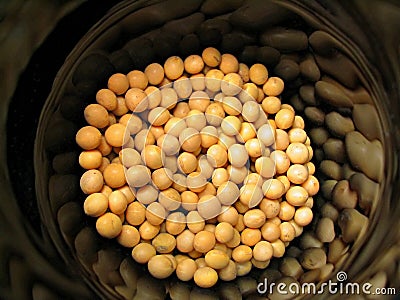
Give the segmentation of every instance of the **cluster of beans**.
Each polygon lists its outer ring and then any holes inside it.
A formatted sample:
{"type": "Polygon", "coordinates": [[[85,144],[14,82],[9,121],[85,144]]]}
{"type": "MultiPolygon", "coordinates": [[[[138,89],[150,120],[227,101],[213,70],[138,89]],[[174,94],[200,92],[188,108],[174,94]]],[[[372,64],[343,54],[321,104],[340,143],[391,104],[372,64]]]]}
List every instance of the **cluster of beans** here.
{"type": "Polygon", "coordinates": [[[253,266],[260,269],[267,268],[272,257],[282,257],[286,247],[312,220],[313,197],[319,191],[319,181],[314,177],[315,167],[311,161],[313,150],[304,128],[304,120],[296,114],[291,105],[281,103],[280,96],[284,88],[284,81],[278,77],[270,77],[265,66],[257,63],[249,66],[240,62],[231,54],[221,54],[216,48],[208,47],[199,55],[190,55],[184,60],[177,56],[169,57],[163,65],[152,63],[142,71],[134,70],[127,74],[117,73],[108,78],[108,87],[97,91],[96,104],[89,104],[83,112],[88,125],[77,131],[76,142],[84,150],[79,157],[79,163],[86,171],[80,179],[81,190],[88,195],[84,203],[85,214],[97,218],[96,225],[98,233],[105,238],[115,238],[122,246],[133,248],[132,256],[138,263],[147,263],[150,273],[157,278],[166,278],[176,271],[177,277],[183,281],[194,280],[200,287],[211,287],[220,279],[228,281],[247,274],[253,266]]]}
{"type": "MultiPolygon", "coordinates": [[[[361,246],[365,246],[365,233],[386,202],[382,202],[382,183],[385,179],[384,173],[386,144],[375,101],[362,66],[353,58],[353,48],[345,47],[326,26],[320,27],[305,16],[301,17],[269,0],[200,1],[171,0],[152,5],[133,14],[105,33],[100,34],[89,50],[79,54],[75,69],[54,88],[60,95],[43,111],[46,118],[43,143],[54,173],[37,178],[43,180],[43,189],[44,208],[49,208],[62,234],[69,247],[67,257],[72,251],[79,260],[78,265],[90,273],[90,280],[101,282],[105,289],[127,299],[162,299],[167,292],[172,299],[206,299],[226,298],[231,299],[258,299],[257,284],[264,281],[289,284],[316,283],[326,281],[345,266],[351,265],[352,274],[362,274],[361,282],[370,282],[380,287],[390,284],[390,279],[396,277],[393,251],[388,251],[371,264],[369,255],[357,256],[357,263],[351,264],[361,246]],[[221,282],[216,289],[201,289],[173,278],[161,282],[143,271],[126,253],[131,251],[129,247],[123,250],[112,241],[101,238],[93,225],[95,218],[86,218],[82,212],[82,194],[78,182],[83,171],[76,165],[81,151],[75,142],[76,133],[83,124],[82,111],[94,98],[99,89],[106,86],[108,78],[116,72],[127,74],[133,69],[142,70],[152,62],[162,63],[170,56],[186,57],[191,54],[201,54],[206,47],[214,47],[225,53],[231,53],[248,66],[258,63],[265,65],[270,73],[283,79],[286,87],[279,97],[284,107],[290,104],[296,111],[295,123],[303,117],[314,152],[313,159],[321,191],[313,197],[313,221],[303,229],[302,235],[287,246],[283,257],[271,260],[267,269],[253,268],[249,276],[240,276],[233,282],[221,282]],[[164,24],[150,31],[157,24],[164,24]]],[[[118,123],[127,111],[121,97],[117,96],[121,115],[109,114],[110,123],[118,123]]],[[[137,202],[128,185],[111,189],[121,191],[129,201],[137,202]]],[[[117,178],[112,167],[106,175],[103,168],[97,168],[105,179],[117,178]]],[[[117,158],[116,153],[102,158],[105,165],[117,158]]],[[[246,263],[236,263],[238,274],[244,274],[246,263]]],[[[383,245],[373,245],[371,238],[367,252],[383,245]]],[[[274,293],[267,296],[272,299],[279,294],[274,293]]]]}

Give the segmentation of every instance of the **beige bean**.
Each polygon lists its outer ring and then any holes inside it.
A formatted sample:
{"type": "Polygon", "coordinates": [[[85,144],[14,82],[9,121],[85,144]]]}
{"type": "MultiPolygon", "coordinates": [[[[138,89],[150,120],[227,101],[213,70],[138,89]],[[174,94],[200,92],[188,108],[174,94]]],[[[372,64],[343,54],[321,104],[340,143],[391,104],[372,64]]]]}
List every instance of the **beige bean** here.
{"type": "Polygon", "coordinates": [[[281,273],[285,276],[290,276],[298,280],[303,273],[303,271],[302,267],[297,259],[293,257],[284,257],[281,262],[280,265],[279,269],[281,273]]]}
{"type": "Polygon", "coordinates": [[[383,175],[383,149],[381,143],[377,141],[369,142],[360,132],[354,131],[346,134],[345,140],[346,150],[350,161],[353,167],[357,170],[361,171],[370,178],[378,182],[380,181],[383,175]]]}
{"type": "Polygon", "coordinates": [[[321,242],[326,243],[332,242],[335,237],[334,223],[333,223],[332,219],[328,218],[321,218],[318,222],[316,230],[316,235],[319,239],[321,242]]]}
{"type": "Polygon", "coordinates": [[[326,264],[327,258],[326,254],[324,250],[320,248],[309,248],[305,250],[300,258],[300,262],[303,267],[308,270],[316,269],[320,268],[326,264]]]}
{"type": "Polygon", "coordinates": [[[340,47],[340,45],[338,42],[332,35],[325,31],[319,30],[315,30],[309,37],[309,42],[313,49],[322,55],[329,56],[336,51],[336,49],[340,47]]]}
{"type": "Polygon", "coordinates": [[[307,283],[317,282],[319,278],[320,274],[320,269],[315,269],[308,271],[303,274],[299,279],[300,284],[307,283]]]}
{"type": "Polygon", "coordinates": [[[325,113],[320,109],[316,107],[309,106],[305,108],[304,113],[307,118],[314,124],[318,126],[320,126],[324,124],[325,118],[325,113]]]}
{"type": "Polygon", "coordinates": [[[333,205],[329,202],[328,202],[324,204],[321,209],[321,216],[324,218],[329,218],[334,222],[336,222],[338,218],[339,214],[339,213],[335,206],[333,205]]]}
{"type": "Polygon", "coordinates": [[[180,281],[174,281],[169,288],[169,294],[172,300],[185,299],[189,299],[190,295],[190,290],[189,286],[185,283],[180,281]]]}
{"type": "Polygon", "coordinates": [[[314,57],[311,54],[306,56],[305,60],[302,61],[299,66],[301,75],[310,80],[314,82],[319,80],[321,76],[321,73],[315,61],[314,57]]]}
{"type": "Polygon", "coordinates": [[[322,172],[328,177],[332,179],[339,180],[340,180],[343,178],[342,169],[340,165],[334,161],[330,160],[323,160],[320,164],[319,169],[320,167],[321,172],[322,172]]]}
{"type": "Polygon", "coordinates": [[[346,153],[345,146],[342,140],[340,139],[333,138],[329,138],[323,145],[323,149],[325,156],[328,160],[332,160],[337,162],[338,163],[344,163],[346,160],[346,153]]]}
{"type": "Polygon", "coordinates": [[[315,233],[311,232],[307,231],[309,232],[304,232],[300,238],[299,242],[299,246],[301,249],[316,248],[321,248],[323,247],[323,243],[315,236],[315,233]]]}
{"type": "Polygon", "coordinates": [[[346,163],[345,164],[344,163],[342,167],[343,177],[344,179],[349,180],[351,176],[355,174],[356,172],[351,166],[350,164],[346,163]]]}
{"type": "MultiPolygon", "coordinates": [[[[315,58],[320,69],[322,71],[338,80],[342,84],[350,88],[356,88],[358,81],[358,74],[359,70],[357,66],[346,56],[339,52],[338,52],[333,55],[328,57],[321,56],[319,55],[315,55],[315,58]],[[342,70],[346,70],[346,72],[342,72],[342,70]]],[[[352,103],[349,103],[345,100],[340,103],[339,101],[331,98],[330,98],[328,103],[335,106],[340,107],[351,107],[352,103]]],[[[343,100],[339,96],[338,99],[343,100]]]]}
{"type": "Polygon", "coordinates": [[[325,281],[329,279],[335,267],[333,264],[329,263],[327,263],[327,264],[320,268],[320,272],[319,279],[324,282],[325,281]]]}
{"type": "Polygon", "coordinates": [[[318,146],[322,146],[328,139],[329,137],[329,133],[326,129],[325,127],[314,127],[316,128],[312,128],[309,132],[309,136],[313,143],[318,146]]]}
{"type": "Polygon", "coordinates": [[[338,224],[342,232],[342,237],[343,241],[348,242],[346,243],[354,242],[361,233],[363,229],[365,229],[368,224],[368,218],[364,215],[359,212],[355,209],[351,208],[346,208],[339,214],[338,224]]]}
{"type": "Polygon", "coordinates": [[[323,197],[329,200],[331,200],[332,196],[332,192],[337,182],[337,180],[329,179],[324,181],[323,182],[321,185],[321,192],[323,197]]]}
{"type": "Polygon", "coordinates": [[[348,180],[341,180],[336,184],[332,191],[332,204],[333,204],[340,210],[344,209],[345,208],[355,208],[357,204],[358,199],[357,194],[355,191],[351,190],[350,185],[348,180]]]}
{"type": "Polygon", "coordinates": [[[373,181],[366,176],[362,173],[357,172],[352,175],[349,180],[351,189],[357,192],[359,206],[363,209],[366,214],[368,214],[371,208],[377,200],[379,191],[379,184],[373,181]]]}
{"type": "Polygon", "coordinates": [[[332,105],[338,107],[348,107],[352,108],[353,104],[350,98],[346,95],[338,88],[332,84],[329,83],[324,81],[318,81],[315,85],[315,90],[317,95],[323,99],[323,100],[332,105]]]}
{"type": "Polygon", "coordinates": [[[137,289],[135,295],[132,299],[133,300],[148,299],[159,299],[161,300],[164,296],[166,292],[165,290],[165,286],[159,284],[159,280],[151,276],[146,275],[144,276],[139,277],[137,284],[137,289]]]}
{"type": "Polygon", "coordinates": [[[281,27],[272,27],[274,28],[268,29],[261,34],[260,39],[261,44],[270,46],[275,48],[284,52],[300,51],[306,49],[308,44],[307,37],[305,33],[299,30],[283,28],[281,27]]]}
{"type": "Polygon", "coordinates": [[[338,137],[343,137],[348,133],[352,131],[354,131],[354,125],[352,119],[348,117],[344,117],[340,114],[337,112],[333,111],[326,115],[325,121],[327,126],[327,127],[332,134],[338,137]]]}
{"type": "MultiPolygon", "coordinates": [[[[219,291],[219,296],[223,299],[241,300],[242,299],[242,295],[238,287],[233,283],[225,282],[221,287],[219,291]]],[[[219,273],[219,277],[221,278],[221,276],[219,273]]],[[[230,280],[225,280],[228,281],[232,281],[230,280]]],[[[225,1],[220,1],[223,2],[225,1]]]]}
{"type": "Polygon", "coordinates": [[[297,62],[292,59],[282,57],[278,64],[276,65],[274,69],[274,73],[281,78],[286,81],[292,81],[298,77],[300,73],[299,64],[298,66],[297,62]]]}
{"type": "Polygon", "coordinates": [[[299,248],[295,246],[288,246],[286,251],[287,257],[298,258],[299,258],[302,253],[302,250],[299,248]]]}
{"type": "Polygon", "coordinates": [[[336,238],[330,243],[329,243],[327,260],[330,264],[331,263],[335,264],[339,259],[342,256],[347,252],[348,248],[348,246],[344,243],[342,239],[338,238],[336,238]]]}
{"type": "Polygon", "coordinates": [[[309,85],[304,85],[300,87],[299,92],[299,94],[302,100],[308,105],[313,106],[317,106],[319,103],[315,96],[315,92],[314,85],[313,85],[307,84],[309,85]]]}
{"type": "Polygon", "coordinates": [[[242,295],[249,295],[257,292],[257,281],[249,276],[247,277],[241,277],[237,279],[237,283],[236,283],[242,295]]]}

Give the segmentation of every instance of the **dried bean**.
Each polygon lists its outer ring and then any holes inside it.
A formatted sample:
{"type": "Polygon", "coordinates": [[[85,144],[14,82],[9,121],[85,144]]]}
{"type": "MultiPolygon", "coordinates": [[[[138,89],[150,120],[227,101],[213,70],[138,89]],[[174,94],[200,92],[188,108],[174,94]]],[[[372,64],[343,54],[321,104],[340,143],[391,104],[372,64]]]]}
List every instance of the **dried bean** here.
{"type": "Polygon", "coordinates": [[[130,72],[133,68],[133,61],[131,57],[128,52],[124,49],[119,49],[110,54],[110,61],[113,65],[115,69],[115,71],[120,72],[126,74],[130,72]]]}
{"type": "Polygon", "coordinates": [[[179,281],[174,281],[176,282],[172,282],[170,287],[169,288],[169,295],[172,300],[186,299],[190,299],[190,286],[186,283],[179,281]]]}
{"type": "Polygon", "coordinates": [[[316,234],[320,241],[324,243],[327,243],[332,242],[335,237],[335,233],[333,220],[329,218],[321,218],[318,222],[316,229],[316,234]]]}
{"type": "Polygon", "coordinates": [[[245,45],[240,35],[239,35],[235,33],[228,33],[224,35],[223,35],[221,43],[219,47],[221,52],[224,53],[230,53],[234,54],[238,53],[243,50],[243,49],[245,45]]]}
{"type": "Polygon", "coordinates": [[[336,136],[339,137],[343,138],[346,134],[352,131],[354,131],[354,126],[353,122],[351,118],[344,117],[340,114],[334,111],[326,115],[325,121],[326,125],[331,133],[336,136]]]}
{"type": "Polygon", "coordinates": [[[298,64],[294,61],[289,59],[281,59],[279,63],[275,66],[274,71],[276,75],[280,77],[286,81],[291,81],[298,77],[298,76],[300,72],[298,64]]]}
{"type": "MultiPolygon", "coordinates": [[[[315,58],[320,69],[322,71],[330,75],[336,79],[341,83],[346,86],[354,89],[358,84],[358,70],[354,63],[347,57],[337,52],[334,56],[330,57],[325,57],[316,55],[315,58]],[[341,71],[346,69],[346,72],[341,71]]],[[[335,104],[339,106],[339,103],[332,101],[331,105],[335,104]]]]}
{"type": "Polygon", "coordinates": [[[124,281],[127,286],[135,290],[137,286],[137,282],[139,275],[137,268],[133,262],[131,258],[125,258],[121,263],[119,269],[120,274],[124,281]]]}
{"type": "Polygon", "coordinates": [[[165,295],[166,293],[164,284],[160,284],[160,280],[150,276],[146,275],[142,276],[138,278],[137,285],[137,290],[135,296],[132,300],[150,299],[159,300],[165,299],[165,295]]]}
{"type": "Polygon", "coordinates": [[[249,65],[253,64],[256,60],[258,49],[258,47],[256,46],[245,46],[243,50],[239,55],[238,57],[240,61],[244,63],[249,65]]]}
{"type": "Polygon", "coordinates": [[[237,285],[242,295],[245,296],[257,291],[257,281],[254,279],[250,277],[241,277],[237,279],[237,285]]]}
{"type": "Polygon", "coordinates": [[[61,115],[66,119],[74,122],[81,123],[83,119],[83,117],[82,112],[87,104],[88,104],[77,96],[67,95],[69,96],[64,96],[60,101],[60,107],[59,107],[61,115]]]}
{"type": "Polygon", "coordinates": [[[79,179],[76,175],[70,174],[65,175],[54,175],[50,177],[49,182],[48,189],[49,195],[50,205],[54,214],[56,213],[61,206],[70,201],[74,201],[79,193],[79,179]]]}
{"type": "Polygon", "coordinates": [[[335,206],[334,206],[329,202],[328,202],[324,204],[321,209],[321,216],[324,218],[329,218],[334,222],[336,222],[338,218],[339,214],[339,213],[335,206]]]}
{"type": "Polygon", "coordinates": [[[307,104],[311,106],[315,106],[319,105],[319,101],[316,99],[315,94],[315,90],[313,85],[302,85],[299,90],[299,94],[302,100],[307,104]]]}
{"type": "Polygon", "coordinates": [[[303,271],[302,267],[297,259],[293,257],[284,257],[281,262],[279,270],[285,276],[290,276],[298,280],[303,273],[303,271]]]}
{"type": "Polygon", "coordinates": [[[312,33],[309,37],[309,42],[314,51],[321,55],[326,56],[330,56],[336,52],[336,47],[338,46],[338,42],[333,36],[326,32],[325,31],[317,30],[312,33]]]}
{"type": "Polygon", "coordinates": [[[319,81],[315,83],[315,89],[316,95],[329,104],[336,107],[348,107],[352,108],[353,104],[350,98],[344,94],[341,90],[334,85],[330,83],[323,81],[319,81]]]}
{"type": "Polygon", "coordinates": [[[160,34],[154,39],[153,44],[154,50],[157,57],[163,60],[164,60],[171,56],[179,54],[176,45],[178,45],[181,37],[174,33],[166,32],[160,32],[160,34]]]}
{"type": "Polygon", "coordinates": [[[133,67],[136,69],[143,69],[154,60],[155,52],[152,41],[144,38],[139,38],[130,41],[124,48],[127,50],[133,62],[133,67]]]}
{"type": "Polygon", "coordinates": [[[298,30],[279,27],[274,27],[265,31],[261,33],[260,38],[260,43],[263,45],[270,46],[279,50],[283,52],[291,52],[305,50],[308,45],[308,40],[307,35],[303,32],[298,30]]]}
{"type": "Polygon", "coordinates": [[[83,226],[83,215],[81,205],[76,202],[68,202],[61,206],[57,213],[57,219],[60,229],[65,236],[69,239],[75,236],[83,226]]]}
{"type": "Polygon", "coordinates": [[[354,169],[361,171],[371,179],[379,182],[383,175],[383,151],[381,143],[377,141],[369,142],[360,132],[354,131],[347,134],[345,138],[346,151],[350,161],[354,169]]]}
{"type": "Polygon", "coordinates": [[[217,46],[220,42],[222,38],[220,31],[217,29],[212,29],[200,28],[197,32],[201,45],[205,47],[217,46]]]}
{"type": "Polygon", "coordinates": [[[308,271],[303,274],[300,278],[299,281],[301,284],[306,283],[308,283],[317,282],[320,276],[320,269],[314,269],[309,271],[308,271]]]}
{"type": "Polygon", "coordinates": [[[307,106],[304,111],[305,115],[309,120],[311,122],[317,126],[320,126],[324,124],[325,117],[325,113],[320,109],[316,107],[311,106],[307,106]]]}
{"type": "Polygon", "coordinates": [[[195,34],[192,33],[187,35],[183,37],[179,44],[179,49],[182,56],[188,56],[195,53],[198,53],[200,49],[200,42],[199,37],[195,34]]]}
{"type": "Polygon", "coordinates": [[[307,55],[305,59],[301,62],[299,66],[301,75],[307,79],[313,82],[315,82],[319,80],[321,76],[321,74],[313,56],[311,55],[307,55]]]}
{"type": "Polygon", "coordinates": [[[320,274],[319,279],[322,283],[323,282],[327,281],[330,277],[335,267],[333,264],[329,263],[326,264],[320,268],[320,274]]]}
{"type": "Polygon", "coordinates": [[[56,173],[61,175],[66,174],[74,174],[79,166],[77,163],[78,159],[78,153],[76,152],[64,152],[66,153],[61,153],[57,155],[53,158],[52,165],[53,168],[56,173]]]}
{"type": "Polygon", "coordinates": [[[278,63],[280,55],[280,52],[274,48],[267,46],[262,46],[264,47],[259,47],[257,50],[256,56],[256,60],[261,63],[266,65],[267,67],[270,66],[274,66],[278,63]]]}
{"type": "Polygon", "coordinates": [[[338,224],[342,232],[342,238],[344,242],[350,243],[355,241],[363,229],[365,229],[368,223],[368,218],[364,215],[359,212],[355,209],[351,208],[346,208],[340,213],[339,217],[338,224]]]}
{"type": "Polygon", "coordinates": [[[294,94],[290,99],[290,103],[296,111],[300,111],[300,112],[304,111],[305,105],[301,98],[300,98],[298,94],[294,94]]]}
{"type": "Polygon", "coordinates": [[[300,238],[299,245],[300,248],[304,250],[306,249],[313,248],[321,248],[323,247],[323,243],[316,237],[314,232],[309,232],[304,232],[300,238]]]}
{"type": "Polygon", "coordinates": [[[281,59],[288,60],[290,60],[296,62],[297,64],[300,63],[300,57],[299,53],[295,52],[291,53],[285,53],[281,55],[281,59]]]}
{"type": "Polygon", "coordinates": [[[327,260],[327,258],[326,254],[324,250],[320,248],[311,248],[304,250],[304,251],[300,259],[300,262],[303,267],[308,270],[317,269],[321,268],[322,267],[326,264],[327,260]]]}
{"type": "Polygon", "coordinates": [[[236,284],[225,282],[222,286],[221,284],[221,288],[219,291],[219,296],[223,299],[241,300],[242,299],[242,295],[239,289],[236,284]]]}
{"type": "Polygon", "coordinates": [[[365,137],[371,141],[375,139],[382,139],[381,128],[378,114],[376,110],[372,105],[368,104],[356,104],[353,108],[353,119],[355,126],[365,137]]]}
{"type": "Polygon", "coordinates": [[[266,278],[267,282],[276,282],[279,278],[283,277],[282,276],[281,272],[277,270],[277,268],[272,265],[270,265],[270,268],[265,269],[261,274],[258,281],[263,282],[266,278]]]}
{"type": "Polygon", "coordinates": [[[326,75],[323,75],[321,79],[322,81],[333,84],[334,85],[342,91],[347,97],[351,99],[354,104],[373,104],[373,100],[372,100],[371,96],[364,87],[360,86],[354,89],[350,89],[344,86],[335,80],[333,78],[326,75]]]}
{"type": "Polygon", "coordinates": [[[345,146],[342,140],[334,138],[329,138],[323,145],[323,150],[326,158],[330,160],[336,161],[338,163],[344,163],[346,160],[346,153],[345,146]]]}
{"type": "Polygon", "coordinates": [[[340,210],[341,210],[345,208],[355,208],[357,204],[358,199],[357,194],[356,192],[350,189],[350,185],[348,180],[340,180],[342,181],[338,181],[332,191],[332,203],[340,210]]]}
{"type": "Polygon", "coordinates": [[[76,134],[78,130],[77,129],[76,124],[70,121],[60,119],[58,120],[51,121],[45,133],[44,140],[44,147],[49,151],[55,153],[59,153],[66,152],[72,150],[76,134]]]}
{"type": "Polygon", "coordinates": [[[331,179],[340,180],[343,178],[342,170],[340,165],[334,161],[330,160],[324,160],[320,163],[319,167],[322,173],[324,174],[331,179]]]}
{"type": "Polygon", "coordinates": [[[95,82],[103,82],[115,71],[114,67],[109,60],[107,56],[101,53],[93,53],[83,58],[78,65],[74,71],[72,77],[72,81],[75,86],[79,83],[90,81],[95,82]]]}
{"type": "Polygon", "coordinates": [[[318,146],[320,147],[321,146],[328,140],[329,136],[329,132],[323,127],[315,127],[317,128],[312,128],[309,133],[309,136],[312,142],[313,143],[318,146]]]}
{"type": "Polygon", "coordinates": [[[357,192],[358,197],[359,201],[359,205],[364,211],[367,215],[370,212],[371,208],[376,201],[379,193],[379,184],[373,181],[366,176],[362,173],[357,173],[351,176],[349,180],[351,189],[357,192]]]}
{"type": "Polygon", "coordinates": [[[351,164],[346,163],[344,164],[343,164],[342,168],[343,174],[343,178],[349,180],[351,176],[355,173],[357,172],[355,171],[354,171],[350,165],[351,164]]]}
{"type": "Polygon", "coordinates": [[[98,239],[98,234],[92,228],[88,227],[84,227],[77,235],[74,242],[74,246],[78,257],[86,264],[91,266],[97,259],[97,252],[100,246],[98,239]]]}
{"type": "Polygon", "coordinates": [[[342,239],[338,238],[336,238],[329,244],[328,251],[328,257],[327,261],[334,264],[347,252],[348,248],[348,246],[344,243],[342,239]]]}

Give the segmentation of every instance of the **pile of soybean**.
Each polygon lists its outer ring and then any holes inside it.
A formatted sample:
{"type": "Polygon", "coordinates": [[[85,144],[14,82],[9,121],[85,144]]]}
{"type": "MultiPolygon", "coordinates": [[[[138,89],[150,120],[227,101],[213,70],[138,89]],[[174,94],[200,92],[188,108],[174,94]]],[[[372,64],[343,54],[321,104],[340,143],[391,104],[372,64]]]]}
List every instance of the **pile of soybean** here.
{"type": "MultiPolygon", "coordinates": [[[[146,297],[161,299],[168,293],[172,299],[186,299],[190,296],[241,298],[257,296],[257,284],[265,279],[269,282],[301,283],[325,281],[346,265],[353,253],[363,242],[363,234],[368,228],[369,220],[377,209],[381,182],[383,178],[384,154],[383,137],[377,110],[361,71],[351,58],[346,48],[325,28],[316,28],[316,23],[308,23],[293,13],[269,1],[249,0],[243,5],[242,1],[210,1],[185,3],[176,0],[165,3],[154,4],[148,9],[138,11],[112,31],[113,40],[106,37],[79,61],[61,98],[46,132],[45,146],[54,172],[49,179],[49,197],[51,210],[65,240],[84,268],[115,294],[128,299],[146,297]],[[95,102],[97,92],[106,86],[110,77],[116,73],[128,74],[132,70],[143,70],[155,60],[161,65],[171,56],[187,57],[192,54],[200,55],[207,47],[214,47],[222,53],[231,53],[242,63],[250,67],[257,63],[267,67],[270,77],[280,77],[284,83],[284,90],[278,98],[286,109],[293,108],[297,119],[301,116],[314,153],[312,160],[321,189],[313,198],[313,221],[303,228],[303,234],[288,244],[282,257],[272,259],[265,270],[255,268],[246,276],[239,276],[232,284],[220,281],[214,295],[179,281],[167,281],[161,284],[144,273],[122,247],[99,236],[92,218],[84,216],[82,209],[86,196],[80,189],[80,178],[83,172],[78,162],[82,149],[77,149],[75,139],[77,131],[88,124],[82,118],[85,107],[95,102]],[[131,40],[141,29],[146,30],[149,22],[163,26],[131,40]],[[141,24],[135,23],[140,16],[141,24]]],[[[377,273],[375,277],[364,280],[385,286],[387,280],[377,273]]],[[[135,197],[130,187],[117,188],[130,201],[135,197]]],[[[109,177],[116,180],[126,177],[111,168],[109,177]]],[[[105,123],[115,122],[123,116],[112,114],[105,123]]],[[[237,274],[247,272],[237,263],[237,274]]],[[[110,164],[118,162],[119,156],[115,155],[110,164]]],[[[371,267],[371,276],[376,273],[376,267],[371,267]]],[[[122,194],[114,193],[115,201],[122,194]]],[[[131,118],[125,117],[126,125],[131,118]]],[[[204,225],[211,228],[213,224],[204,225]]]]}
{"type": "Polygon", "coordinates": [[[79,157],[80,166],[87,170],[81,177],[80,184],[82,191],[88,195],[83,204],[86,215],[97,217],[96,228],[101,237],[114,238],[123,246],[132,249],[132,258],[140,263],[147,263],[150,274],[159,279],[169,277],[174,271],[181,281],[193,280],[199,287],[208,288],[216,284],[219,278],[227,282],[248,274],[253,267],[265,269],[273,257],[283,257],[286,247],[312,220],[313,197],[319,190],[319,181],[314,177],[315,167],[311,161],[313,154],[302,117],[296,116],[292,105],[282,103],[279,97],[284,89],[284,81],[278,77],[270,77],[267,68],[259,63],[248,66],[230,54],[221,54],[216,48],[208,47],[199,55],[190,55],[184,59],[177,56],[170,57],[162,64],[152,63],[143,70],[132,70],[126,74],[116,73],[109,77],[107,86],[96,93],[96,103],[88,105],[83,112],[87,124],[77,132],[76,142],[83,150],[79,157]]]}

